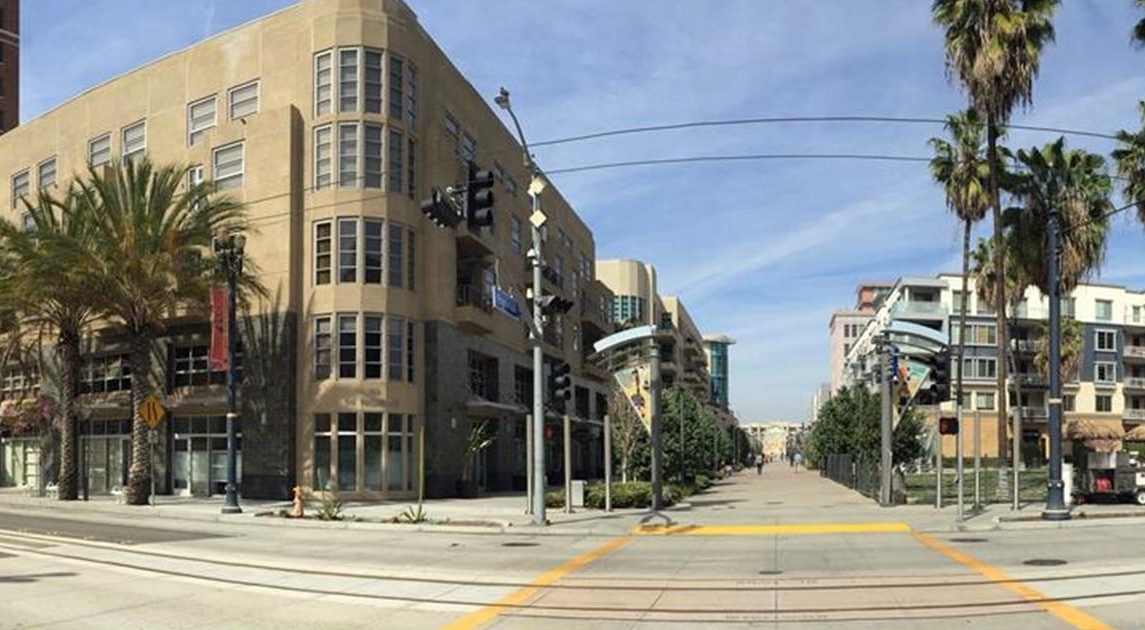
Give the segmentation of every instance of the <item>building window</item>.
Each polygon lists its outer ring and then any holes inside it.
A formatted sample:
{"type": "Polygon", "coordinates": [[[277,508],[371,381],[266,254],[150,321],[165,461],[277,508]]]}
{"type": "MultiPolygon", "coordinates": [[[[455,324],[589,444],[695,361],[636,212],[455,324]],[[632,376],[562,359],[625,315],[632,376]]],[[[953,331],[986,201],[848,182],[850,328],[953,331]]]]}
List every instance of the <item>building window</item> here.
{"type": "Polygon", "coordinates": [[[51,186],[55,185],[57,178],[57,159],[53,157],[41,162],[37,167],[38,179],[38,186],[41,191],[51,186]]]}
{"type": "Polygon", "coordinates": [[[353,112],[358,110],[358,73],[359,53],[358,49],[339,49],[339,112],[353,112]]]}
{"type": "Polygon", "coordinates": [[[383,457],[384,444],[383,423],[383,414],[379,412],[365,412],[363,416],[363,429],[362,433],[364,460],[363,464],[364,472],[364,489],[370,491],[382,491],[384,462],[383,457]]]}
{"type": "Polygon", "coordinates": [[[331,414],[315,414],[314,419],[315,423],[314,446],[314,489],[321,491],[333,490],[330,484],[330,474],[332,465],[331,456],[331,414]]]}
{"type": "Polygon", "coordinates": [[[852,347],[850,343],[845,343],[844,346],[844,355],[850,354],[849,353],[852,347]]]}
{"type": "Polygon", "coordinates": [[[357,243],[358,233],[358,221],[354,219],[338,219],[338,278],[340,283],[356,282],[358,257],[357,243]]]}
{"type": "Polygon", "coordinates": [[[100,136],[89,141],[88,146],[88,161],[91,166],[97,166],[111,162],[111,138],[109,133],[100,136]]]}
{"type": "Polygon", "coordinates": [[[964,368],[964,378],[969,379],[987,379],[996,378],[996,358],[965,358],[963,362],[964,368]]]}
{"type": "MultiPolygon", "coordinates": [[[[383,153],[382,141],[383,131],[380,125],[365,124],[364,129],[365,141],[364,145],[365,155],[364,166],[365,176],[364,187],[379,189],[382,187],[383,165],[382,157],[383,153]]],[[[400,156],[398,162],[391,161],[390,165],[391,177],[395,168],[401,169],[400,156]]]]}
{"type": "Polygon", "coordinates": [[[28,233],[35,231],[37,226],[35,216],[30,212],[26,211],[21,214],[21,228],[23,232],[28,233]]]}
{"type": "Polygon", "coordinates": [[[217,190],[226,190],[239,188],[243,186],[244,166],[244,143],[240,141],[226,146],[214,149],[212,155],[214,182],[217,190]]]}
{"type": "Polygon", "coordinates": [[[1116,382],[1116,364],[1111,362],[1095,362],[1095,382],[1102,383],[1111,384],[1116,382]]]}
{"type": "Polygon", "coordinates": [[[1132,307],[1132,321],[1135,323],[1141,323],[1141,306],[1136,305],[1132,307]]]}
{"type": "Polygon", "coordinates": [[[206,130],[215,126],[217,122],[216,97],[214,95],[195,102],[188,106],[188,145],[194,145],[201,139],[206,130]]]}
{"type": "Polygon", "coordinates": [[[130,161],[143,154],[146,148],[146,121],[140,121],[122,129],[122,156],[125,161],[130,161]]]}
{"type": "MultiPolygon", "coordinates": [[[[388,155],[389,161],[388,172],[389,176],[388,181],[388,192],[397,193],[403,193],[403,153],[405,142],[403,133],[395,129],[391,128],[389,134],[389,150],[388,155]]],[[[379,149],[380,147],[380,129],[379,131],[379,149]]],[[[381,161],[379,156],[379,166],[381,161]]]]}
{"type": "Polygon", "coordinates": [[[327,125],[314,129],[314,188],[318,190],[330,187],[332,180],[332,166],[333,162],[332,147],[332,128],[327,125]]]}
{"type": "Polygon", "coordinates": [[[979,410],[994,410],[995,406],[995,394],[991,392],[989,393],[980,393],[982,392],[976,394],[976,403],[975,408],[979,410]]]}
{"type": "Polygon", "coordinates": [[[126,354],[90,358],[83,367],[80,377],[78,393],[82,394],[99,393],[119,391],[129,391],[131,386],[131,376],[130,365],[126,354]]]}
{"type": "Polygon", "coordinates": [[[1112,301],[1108,300],[1095,300],[1095,318],[1099,321],[1112,321],[1112,301]]]}
{"type": "Polygon", "coordinates": [[[315,223],[315,285],[322,285],[329,284],[331,280],[332,244],[332,227],[329,221],[315,223]]]}
{"type": "MultiPolygon", "coordinates": [[[[965,341],[966,345],[982,346],[992,346],[996,344],[996,324],[978,323],[973,324],[967,324],[965,329],[967,333],[965,337],[965,341]]],[[[951,341],[956,344],[960,341],[959,328],[956,326],[951,328],[951,341]]]]}
{"type": "Polygon", "coordinates": [[[11,184],[12,204],[13,209],[17,206],[21,198],[27,195],[30,191],[30,173],[28,169],[25,169],[12,176],[11,184]]]}
{"type": "MultiPolygon", "coordinates": [[[[205,344],[192,346],[178,346],[171,349],[171,371],[170,386],[174,388],[212,385],[222,385],[226,383],[226,370],[211,370],[209,366],[209,347],[205,344]]],[[[236,368],[241,370],[240,351],[236,347],[236,368]]],[[[122,359],[126,362],[126,356],[122,359]]]]}
{"type": "Polygon", "coordinates": [[[416,164],[415,165],[416,153],[416,145],[415,141],[412,137],[408,139],[407,147],[408,149],[406,158],[407,162],[407,186],[408,196],[412,199],[417,198],[416,164]]]}
{"type": "Polygon", "coordinates": [[[383,236],[383,221],[366,219],[364,221],[364,282],[368,284],[382,284],[383,236]]]}
{"type": "Polygon", "coordinates": [[[1112,412],[1112,396],[1108,395],[1097,395],[1095,398],[1095,412],[1112,412]]]}
{"type": "Polygon", "coordinates": [[[1116,332],[1111,330],[1099,330],[1095,332],[1096,350],[1099,351],[1116,351],[1117,347],[1116,340],[1116,332]]]}
{"type": "Polygon", "coordinates": [[[407,322],[406,337],[406,376],[408,382],[415,382],[416,373],[415,368],[415,323],[411,321],[407,322]]]}
{"type": "Polygon", "coordinates": [[[497,376],[498,372],[496,359],[470,351],[468,359],[469,373],[469,393],[489,401],[498,401],[498,381],[497,376]]]}
{"type": "Polygon", "coordinates": [[[399,225],[391,224],[389,228],[389,286],[394,287],[402,287],[403,283],[403,243],[404,229],[399,225]]]}
{"type": "Polygon", "coordinates": [[[339,155],[339,187],[356,187],[358,183],[358,155],[359,151],[358,140],[360,126],[355,123],[339,125],[338,151],[339,155]]]}
{"type": "Polygon", "coordinates": [[[475,160],[477,147],[475,138],[466,133],[462,133],[459,149],[459,157],[466,162],[475,160]]]}
{"type": "Polygon", "coordinates": [[[399,120],[403,118],[404,99],[403,99],[404,67],[403,59],[392,54],[389,55],[389,75],[390,117],[399,120]]]}
{"type": "Polygon", "coordinates": [[[315,116],[321,116],[330,113],[332,108],[332,52],[326,51],[315,56],[315,116]]]}
{"type": "Polygon", "coordinates": [[[366,49],[364,56],[364,108],[367,113],[382,113],[383,72],[382,65],[382,53],[379,51],[366,49]]]}
{"type": "Polygon", "coordinates": [[[405,340],[406,320],[400,317],[390,316],[388,320],[388,378],[392,381],[400,381],[406,379],[405,362],[405,355],[407,348],[405,340]]]}
{"type": "Polygon", "coordinates": [[[259,106],[259,90],[260,86],[258,81],[253,81],[246,84],[233,88],[228,91],[228,103],[229,117],[233,120],[257,113],[259,106]]]}
{"type": "Polygon", "coordinates": [[[337,472],[337,486],[339,491],[357,491],[357,469],[358,451],[357,447],[358,429],[358,413],[337,413],[337,463],[335,468],[337,472]]]}
{"type": "Polygon", "coordinates": [[[407,260],[407,269],[406,288],[412,292],[415,288],[416,255],[415,244],[415,232],[411,228],[407,233],[407,250],[406,254],[407,260]]]}
{"type": "Polygon", "coordinates": [[[1075,395],[1063,395],[1063,410],[1066,411],[1071,412],[1075,411],[1076,405],[1076,399],[1075,395]]]}
{"type": "Polygon", "coordinates": [[[366,315],[364,319],[364,338],[363,342],[364,354],[364,379],[382,379],[383,353],[383,318],[378,315],[366,315]]]}
{"type": "Polygon", "coordinates": [[[329,378],[331,374],[332,358],[332,337],[331,318],[327,316],[315,318],[315,378],[320,380],[329,378]]]}
{"type": "Polygon", "coordinates": [[[357,378],[357,316],[353,314],[338,316],[338,378],[357,378]]]}
{"type": "Polygon", "coordinates": [[[522,253],[522,222],[516,215],[510,215],[510,239],[514,252],[519,254],[522,253]]]}
{"type": "Polygon", "coordinates": [[[515,366],[514,373],[514,401],[519,404],[531,407],[533,400],[533,370],[519,366],[515,366]]]}
{"type": "Polygon", "coordinates": [[[406,65],[407,87],[406,102],[407,100],[407,120],[408,124],[411,129],[415,127],[417,120],[417,89],[418,77],[416,68],[411,64],[407,62],[406,65]]]}

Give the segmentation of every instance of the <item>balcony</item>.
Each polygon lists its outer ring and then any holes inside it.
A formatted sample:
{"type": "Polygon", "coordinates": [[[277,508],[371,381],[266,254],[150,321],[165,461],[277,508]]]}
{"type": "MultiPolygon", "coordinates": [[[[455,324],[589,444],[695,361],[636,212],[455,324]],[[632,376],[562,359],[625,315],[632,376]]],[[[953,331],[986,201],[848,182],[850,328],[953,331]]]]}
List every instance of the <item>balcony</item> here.
{"type": "Polygon", "coordinates": [[[1018,340],[1014,340],[1014,344],[1017,351],[1021,353],[1036,353],[1037,351],[1038,340],[1028,339],[1020,339],[1018,340]]]}
{"type": "Polygon", "coordinates": [[[1145,409],[1137,408],[1138,409],[1126,408],[1123,413],[1123,418],[1126,420],[1145,421],[1145,409]]]}
{"type": "Polygon", "coordinates": [[[1019,409],[1022,420],[1029,420],[1048,419],[1048,412],[1047,408],[1043,406],[1039,407],[1031,406],[1023,406],[1018,408],[1012,407],[1009,408],[1009,414],[1012,418],[1019,409]]]}
{"type": "Polygon", "coordinates": [[[609,307],[611,303],[610,293],[606,287],[598,281],[594,280],[586,284],[582,289],[578,301],[583,324],[587,327],[595,328],[597,333],[603,336],[613,333],[614,327],[609,315],[609,307]]]}
{"type": "Polygon", "coordinates": [[[1048,386],[1048,381],[1047,377],[1037,373],[1019,373],[1014,374],[1014,378],[1018,384],[1024,387],[1044,387],[1048,386]]]}
{"type": "Polygon", "coordinates": [[[1123,382],[1124,389],[1137,390],[1145,390],[1145,377],[1126,377],[1123,382]]]}
{"type": "Polygon", "coordinates": [[[1145,346],[1139,346],[1129,345],[1124,347],[1124,356],[1126,361],[1137,362],[1145,362],[1145,346]]]}
{"type": "Polygon", "coordinates": [[[457,321],[458,327],[473,334],[484,335],[492,332],[493,318],[493,305],[488,292],[478,285],[464,285],[457,286],[457,298],[455,314],[457,321]]]}
{"type": "Polygon", "coordinates": [[[454,230],[457,250],[457,259],[472,258],[479,258],[495,254],[494,250],[481,231],[476,231],[460,226],[454,230]]]}
{"type": "Polygon", "coordinates": [[[893,318],[900,319],[915,319],[942,320],[946,318],[948,314],[946,308],[941,302],[909,301],[903,301],[895,304],[891,309],[891,314],[893,318]]]}

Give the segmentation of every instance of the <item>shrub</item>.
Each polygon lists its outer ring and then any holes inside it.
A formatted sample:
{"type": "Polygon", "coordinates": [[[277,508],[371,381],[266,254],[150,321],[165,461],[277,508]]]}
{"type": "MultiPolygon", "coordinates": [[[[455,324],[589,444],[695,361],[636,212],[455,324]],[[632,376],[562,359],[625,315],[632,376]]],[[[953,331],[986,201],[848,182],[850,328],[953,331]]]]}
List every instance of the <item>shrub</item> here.
{"type": "Polygon", "coordinates": [[[316,517],[320,520],[342,520],[343,503],[335,497],[328,496],[322,500],[321,504],[316,513],[316,517]]]}

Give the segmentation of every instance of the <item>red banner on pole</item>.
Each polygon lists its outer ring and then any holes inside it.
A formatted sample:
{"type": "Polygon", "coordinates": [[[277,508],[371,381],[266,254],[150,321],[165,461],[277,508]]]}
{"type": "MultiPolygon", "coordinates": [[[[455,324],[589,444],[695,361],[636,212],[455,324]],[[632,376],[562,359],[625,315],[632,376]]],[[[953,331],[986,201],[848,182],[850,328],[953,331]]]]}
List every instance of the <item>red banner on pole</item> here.
{"type": "Polygon", "coordinates": [[[228,303],[226,290],[222,287],[212,285],[211,292],[211,338],[208,358],[209,368],[213,371],[225,370],[229,367],[228,360],[228,333],[229,329],[228,312],[228,303]]]}

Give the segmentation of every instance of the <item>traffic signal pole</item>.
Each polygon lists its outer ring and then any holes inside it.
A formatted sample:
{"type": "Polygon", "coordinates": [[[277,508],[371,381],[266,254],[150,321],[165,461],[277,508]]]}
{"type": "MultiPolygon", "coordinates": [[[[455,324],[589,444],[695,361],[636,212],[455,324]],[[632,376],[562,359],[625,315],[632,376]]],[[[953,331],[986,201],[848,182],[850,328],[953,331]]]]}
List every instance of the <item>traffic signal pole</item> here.
{"type": "MultiPolygon", "coordinates": [[[[1049,472],[1046,509],[1042,512],[1043,520],[1057,521],[1070,519],[1070,515],[1064,501],[1064,485],[1062,477],[1062,406],[1060,340],[1060,308],[1059,259],[1060,216],[1057,204],[1051,204],[1049,209],[1048,262],[1049,310],[1049,408],[1047,427],[1050,439],[1049,472]]],[[[1014,437],[1020,441],[1020,434],[1014,437]]]]}
{"type": "MultiPolygon", "coordinates": [[[[533,360],[533,428],[532,432],[533,444],[533,493],[532,524],[542,526],[547,525],[545,498],[545,489],[544,416],[543,341],[541,334],[543,328],[541,300],[535,297],[533,301],[533,318],[535,325],[532,332],[533,360]]],[[[542,280],[541,235],[540,228],[534,223],[532,227],[532,276],[535,296],[539,296],[542,290],[542,280]]],[[[531,191],[533,214],[540,212],[539,191],[531,191]]]]}
{"type": "Polygon", "coordinates": [[[890,373],[890,359],[891,347],[887,340],[883,338],[879,354],[879,369],[882,376],[881,397],[881,441],[880,492],[879,499],[880,505],[886,507],[891,505],[892,454],[892,395],[893,379],[890,373]]]}

